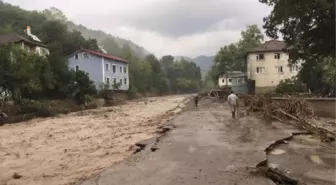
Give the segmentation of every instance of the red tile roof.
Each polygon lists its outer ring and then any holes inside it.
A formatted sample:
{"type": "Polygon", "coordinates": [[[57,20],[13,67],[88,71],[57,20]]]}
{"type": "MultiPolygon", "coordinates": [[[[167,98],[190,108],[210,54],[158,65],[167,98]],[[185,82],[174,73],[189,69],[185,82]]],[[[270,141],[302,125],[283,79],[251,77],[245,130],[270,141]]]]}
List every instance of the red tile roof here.
{"type": "Polygon", "coordinates": [[[118,57],[103,53],[99,52],[86,49],[80,49],[78,50],[73,54],[75,54],[83,51],[86,52],[87,52],[94,55],[103,57],[109,59],[118,61],[127,63],[129,62],[125,60],[118,57]]]}
{"type": "Polygon", "coordinates": [[[249,52],[248,50],[248,53],[259,52],[265,52],[270,51],[268,52],[275,51],[281,51],[287,48],[286,43],[284,41],[276,40],[269,40],[271,41],[267,41],[263,44],[250,50],[249,52]]]}

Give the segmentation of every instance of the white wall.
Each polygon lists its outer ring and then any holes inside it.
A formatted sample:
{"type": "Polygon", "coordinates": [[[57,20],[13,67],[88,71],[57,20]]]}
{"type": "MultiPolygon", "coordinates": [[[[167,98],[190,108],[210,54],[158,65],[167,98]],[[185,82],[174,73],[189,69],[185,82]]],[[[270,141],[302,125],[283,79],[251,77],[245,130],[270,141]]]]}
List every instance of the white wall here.
{"type": "Polygon", "coordinates": [[[288,79],[289,79],[297,75],[300,68],[302,62],[298,63],[298,70],[296,71],[290,71],[290,67],[288,65],[288,58],[289,60],[288,54],[281,52],[265,52],[264,55],[264,59],[262,60],[257,60],[257,55],[261,53],[252,53],[248,54],[247,59],[247,74],[249,79],[257,81],[256,82],[256,87],[268,87],[277,86],[281,80],[288,79]],[[275,59],[275,57],[274,57],[276,53],[280,53],[280,59],[275,59]],[[263,73],[261,72],[257,73],[257,68],[262,68],[264,69],[263,73]],[[279,67],[282,66],[282,72],[279,72],[277,67],[279,67]]]}
{"type": "Polygon", "coordinates": [[[228,85],[230,85],[228,86],[232,85],[231,80],[230,78],[227,78],[228,82],[226,84],[226,78],[224,77],[219,77],[218,79],[218,83],[219,87],[225,86],[228,85]]]}

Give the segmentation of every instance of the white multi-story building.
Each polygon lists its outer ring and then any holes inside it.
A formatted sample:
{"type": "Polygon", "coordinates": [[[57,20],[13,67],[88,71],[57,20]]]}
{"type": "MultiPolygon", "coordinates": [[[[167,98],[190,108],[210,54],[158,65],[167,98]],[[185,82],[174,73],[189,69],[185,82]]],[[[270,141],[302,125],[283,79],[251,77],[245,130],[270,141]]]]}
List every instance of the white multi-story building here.
{"type": "Polygon", "coordinates": [[[266,88],[273,88],[277,86],[281,80],[289,79],[296,76],[301,66],[302,62],[300,62],[294,65],[289,65],[289,55],[285,52],[286,44],[282,41],[275,40],[271,40],[266,42],[260,46],[253,49],[248,52],[246,57],[247,63],[247,77],[251,80],[255,80],[255,85],[256,89],[266,88]]]}

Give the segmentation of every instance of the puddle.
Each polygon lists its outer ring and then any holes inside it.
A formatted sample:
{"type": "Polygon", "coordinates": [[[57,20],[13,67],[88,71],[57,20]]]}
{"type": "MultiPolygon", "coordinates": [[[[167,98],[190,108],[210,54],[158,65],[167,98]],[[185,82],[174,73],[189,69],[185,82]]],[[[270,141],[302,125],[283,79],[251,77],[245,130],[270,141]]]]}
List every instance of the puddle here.
{"type": "Polygon", "coordinates": [[[276,149],[278,148],[274,149],[271,151],[270,150],[270,155],[280,155],[285,153],[287,151],[280,149],[276,149]]]}
{"type": "Polygon", "coordinates": [[[322,143],[319,138],[312,135],[302,134],[304,135],[298,135],[294,134],[293,136],[282,141],[278,141],[271,145],[267,151],[267,167],[274,170],[280,171],[281,173],[289,178],[304,182],[309,182],[312,180],[317,181],[321,181],[321,184],[335,184],[335,155],[336,155],[334,143],[322,143]]]}

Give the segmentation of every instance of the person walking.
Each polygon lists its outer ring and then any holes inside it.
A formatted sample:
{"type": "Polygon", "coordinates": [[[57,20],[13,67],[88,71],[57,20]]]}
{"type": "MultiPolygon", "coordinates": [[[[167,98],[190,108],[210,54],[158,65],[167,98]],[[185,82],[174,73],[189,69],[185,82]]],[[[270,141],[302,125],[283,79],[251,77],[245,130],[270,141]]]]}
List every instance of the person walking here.
{"type": "Polygon", "coordinates": [[[232,118],[235,118],[237,106],[238,106],[238,98],[234,93],[232,90],[230,94],[227,99],[227,100],[230,106],[230,109],[232,114],[232,118]]]}
{"type": "Polygon", "coordinates": [[[199,106],[198,105],[199,97],[197,94],[194,98],[195,107],[199,106]]]}

